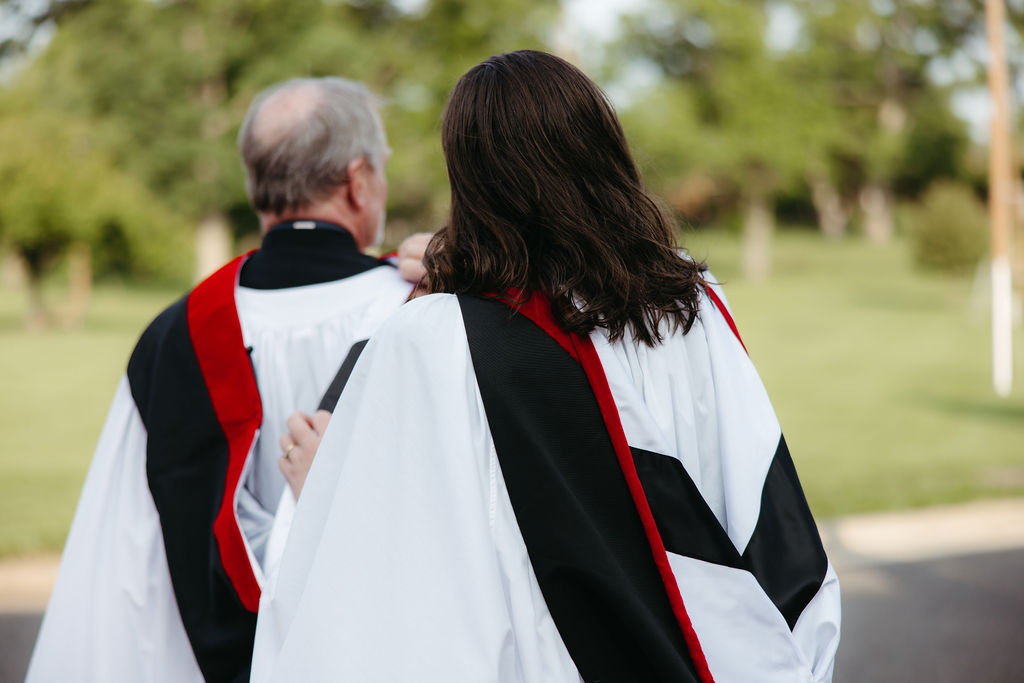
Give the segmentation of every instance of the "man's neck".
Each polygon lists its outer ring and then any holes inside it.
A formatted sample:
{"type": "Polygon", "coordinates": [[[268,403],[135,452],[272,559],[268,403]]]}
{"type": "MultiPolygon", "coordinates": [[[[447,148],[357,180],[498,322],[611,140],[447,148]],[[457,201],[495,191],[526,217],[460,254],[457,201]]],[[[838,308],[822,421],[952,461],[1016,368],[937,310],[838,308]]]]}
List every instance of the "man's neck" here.
{"type": "Polygon", "coordinates": [[[344,233],[347,239],[354,244],[354,238],[351,231],[344,225],[331,221],[327,221],[322,219],[302,218],[288,218],[280,221],[271,225],[263,231],[262,235],[264,240],[273,233],[283,230],[308,231],[317,230],[329,230],[333,232],[344,233]]]}
{"type": "MultiPolygon", "coordinates": [[[[346,212],[338,210],[333,203],[326,202],[298,210],[275,213],[259,213],[261,228],[261,234],[265,235],[270,228],[283,222],[296,221],[320,221],[336,225],[344,229],[356,238],[353,228],[352,216],[346,215],[346,212]]],[[[358,247],[358,239],[356,241],[358,247]]]]}
{"type": "Polygon", "coordinates": [[[272,227],[283,222],[300,221],[304,220],[309,221],[319,221],[338,225],[350,231],[346,224],[344,217],[339,216],[334,212],[329,212],[308,210],[306,211],[293,211],[276,214],[260,213],[259,217],[261,228],[261,233],[264,234],[272,227]]]}

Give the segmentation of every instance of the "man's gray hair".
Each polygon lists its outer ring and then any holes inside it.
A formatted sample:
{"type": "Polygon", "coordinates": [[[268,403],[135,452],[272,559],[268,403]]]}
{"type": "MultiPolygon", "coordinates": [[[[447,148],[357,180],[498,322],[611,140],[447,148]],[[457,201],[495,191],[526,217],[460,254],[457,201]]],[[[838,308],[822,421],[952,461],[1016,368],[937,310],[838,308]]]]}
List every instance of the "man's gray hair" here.
{"type": "Polygon", "coordinates": [[[246,187],[251,204],[256,211],[276,214],[305,207],[325,198],[337,187],[347,181],[347,165],[354,160],[364,156],[372,167],[377,168],[385,161],[387,142],[377,111],[379,100],[363,84],[336,77],[291,79],[262,91],[251,104],[239,133],[238,143],[246,172],[246,187]]]}

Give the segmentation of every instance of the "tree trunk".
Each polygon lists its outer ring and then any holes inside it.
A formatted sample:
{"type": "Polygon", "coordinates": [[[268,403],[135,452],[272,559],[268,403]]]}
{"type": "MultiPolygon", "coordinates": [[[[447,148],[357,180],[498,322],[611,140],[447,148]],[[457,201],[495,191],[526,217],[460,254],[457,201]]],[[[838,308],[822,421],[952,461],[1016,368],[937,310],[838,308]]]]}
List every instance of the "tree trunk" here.
{"type": "Polygon", "coordinates": [[[69,296],[64,321],[65,326],[78,326],[82,324],[85,318],[91,297],[92,285],[91,249],[87,243],[76,243],[71,245],[68,256],[69,296]]]}
{"type": "Polygon", "coordinates": [[[811,191],[812,202],[816,212],[820,229],[827,238],[834,239],[839,239],[845,234],[849,218],[847,210],[843,207],[842,198],[837,189],[825,172],[808,171],[807,176],[807,181],[811,191]]]}
{"type": "Polygon", "coordinates": [[[53,319],[52,313],[46,304],[43,289],[44,274],[50,270],[56,259],[65,249],[65,245],[59,241],[42,244],[26,245],[15,245],[24,267],[25,282],[28,299],[25,321],[26,328],[33,331],[38,331],[49,327],[53,319]]]}
{"type": "Polygon", "coordinates": [[[29,331],[37,332],[47,328],[51,320],[50,312],[46,305],[43,290],[43,272],[42,263],[36,259],[25,257],[26,290],[28,298],[28,305],[25,318],[25,326],[29,331]]]}
{"type": "Polygon", "coordinates": [[[221,213],[211,213],[204,217],[198,224],[196,234],[196,281],[200,281],[211,274],[230,259],[232,255],[231,236],[230,226],[225,216],[221,213]]]}
{"type": "Polygon", "coordinates": [[[2,264],[0,262],[0,287],[12,290],[19,290],[25,286],[27,279],[27,267],[19,253],[13,248],[3,250],[2,264]]]}
{"type": "Polygon", "coordinates": [[[744,276],[751,281],[760,282],[767,279],[771,270],[771,246],[774,229],[774,217],[766,194],[749,194],[745,199],[742,247],[742,271],[744,276]]]}
{"type": "Polygon", "coordinates": [[[893,222],[891,200],[888,189],[879,183],[871,183],[860,189],[859,200],[864,216],[864,222],[863,226],[865,234],[872,244],[881,245],[890,243],[893,233],[893,222]]]}

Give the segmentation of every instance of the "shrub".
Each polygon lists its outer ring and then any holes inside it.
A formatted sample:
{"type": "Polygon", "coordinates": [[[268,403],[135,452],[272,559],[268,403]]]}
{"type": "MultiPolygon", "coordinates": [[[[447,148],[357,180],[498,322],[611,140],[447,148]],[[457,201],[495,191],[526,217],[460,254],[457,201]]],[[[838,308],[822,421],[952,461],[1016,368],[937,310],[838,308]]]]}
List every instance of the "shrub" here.
{"type": "Polygon", "coordinates": [[[988,217],[984,206],[976,197],[969,187],[952,181],[938,181],[931,185],[919,203],[908,207],[906,214],[908,232],[912,243],[914,260],[917,265],[926,269],[947,272],[962,272],[972,270],[984,255],[988,241],[988,217]]]}

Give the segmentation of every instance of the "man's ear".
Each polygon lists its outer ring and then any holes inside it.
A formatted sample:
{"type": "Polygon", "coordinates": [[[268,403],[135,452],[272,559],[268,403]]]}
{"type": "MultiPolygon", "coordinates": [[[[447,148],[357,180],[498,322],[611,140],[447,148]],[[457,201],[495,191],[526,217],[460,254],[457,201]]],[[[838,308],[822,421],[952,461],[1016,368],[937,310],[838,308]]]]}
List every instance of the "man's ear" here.
{"type": "Polygon", "coordinates": [[[347,190],[348,199],[356,209],[363,209],[368,199],[368,189],[363,171],[366,167],[367,163],[365,157],[360,157],[351,161],[346,168],[348,177],[347,190]]]}

